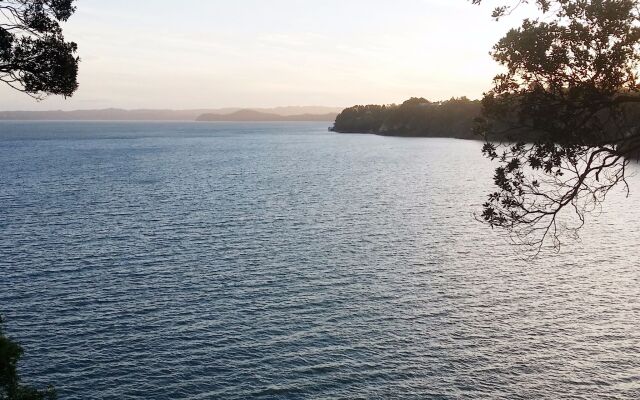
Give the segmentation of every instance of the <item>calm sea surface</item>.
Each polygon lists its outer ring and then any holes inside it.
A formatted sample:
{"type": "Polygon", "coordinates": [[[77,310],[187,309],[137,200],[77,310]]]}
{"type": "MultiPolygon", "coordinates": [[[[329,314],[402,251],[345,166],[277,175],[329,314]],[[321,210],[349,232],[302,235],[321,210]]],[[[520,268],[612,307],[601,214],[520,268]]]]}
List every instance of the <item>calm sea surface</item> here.
{"type": "Polygon", "coordinates": [[[631,178],[631,198],[615,193],[582,232],[582,242],[567,245],[559,255],[545,254],[529,263],[488,228],[475,222],[472,215],[491,186],[491,166],[480,155],[481,143],[444,139],[409,139],[330,133],[319,123],[256,124],[176,123],[1,123],[0,128],[0,312],[7,318],[6,330],[27,350],[21,366],[26,383],[56,385],[61,399],[403,399],[639,399],[640,391],[640,176],[631,178]]]}

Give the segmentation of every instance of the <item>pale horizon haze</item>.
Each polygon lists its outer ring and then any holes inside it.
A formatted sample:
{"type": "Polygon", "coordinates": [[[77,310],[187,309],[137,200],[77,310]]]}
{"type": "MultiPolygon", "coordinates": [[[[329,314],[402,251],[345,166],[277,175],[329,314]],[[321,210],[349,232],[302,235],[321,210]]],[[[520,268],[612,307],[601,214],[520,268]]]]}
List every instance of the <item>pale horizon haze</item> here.
{"type": "Polygon", "coordinates": [[[77,11],[63,27],[66,39],[77,42],[81,59],[78,90],[72,98],[51,97],[39,102],[4,85],[0,86],[0,110],[65,110],[111,108],[146,108],[181,109],[235,107],[261,107],[322,105],[341,107],[366,103],[398,103],[415,95],[437,100],[458,96],[480,98],[499,68],[489,55],[492,45],[518,22],[512,18],[497,23],[490,17],[492,2],[480,7],[471,5],[467,0],[403,0],[397,1],[331,0],[320,2],[285,0],[260,1],[256,0],[224,1],[185,0],[178,3],[166,1],[81,0],[76,3],[77,11]]]}

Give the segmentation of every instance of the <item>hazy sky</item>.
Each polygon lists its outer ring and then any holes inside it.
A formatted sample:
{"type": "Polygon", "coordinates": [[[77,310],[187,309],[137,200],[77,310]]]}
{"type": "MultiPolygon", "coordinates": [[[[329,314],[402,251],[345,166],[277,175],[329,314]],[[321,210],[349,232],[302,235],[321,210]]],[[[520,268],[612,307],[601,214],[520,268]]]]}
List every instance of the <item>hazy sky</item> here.
{"type": "Polygon", "coordinates": [[[22,94],[0,86],[0,109],[11,110],[106,108],[211,108],[231,106],[260,107],[287,105],[317,105],[346,106],[358,103],[383,103],[400,102],[412,96],[422,96],[434,100],[464,95],[476,99],[488,88],[498,68],[488,55],[490,48],[516,20],[497,23],[490,18],[490,5],[477,7],[464,0],[183,0],[78,0],[77,11],[64,27],[67,39],[78,42],[81,59],[78,92],[70,99],[51,97],[39,103],[22,94]]]}

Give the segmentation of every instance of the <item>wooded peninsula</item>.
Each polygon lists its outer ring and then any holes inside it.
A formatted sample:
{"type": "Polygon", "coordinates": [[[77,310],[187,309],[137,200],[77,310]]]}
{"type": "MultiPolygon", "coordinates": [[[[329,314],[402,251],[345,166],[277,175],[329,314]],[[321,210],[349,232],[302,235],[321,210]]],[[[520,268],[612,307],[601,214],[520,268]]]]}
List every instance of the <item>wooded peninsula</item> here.
{"type": "Polygon", "coordinates": [[[446,101],[432,102],[426,99],[414,97],[399,105],[357,105],[344,110],[336,117],[335,124],[330,130],[341,133],[370,133],[389,136],[424,137],[448,137],[464,139],[479,139],[480,137],[473,132],[474,120],[480,115],[482,106],[480,100],[471,100],[465,97],[455,98],[446,101]]]}

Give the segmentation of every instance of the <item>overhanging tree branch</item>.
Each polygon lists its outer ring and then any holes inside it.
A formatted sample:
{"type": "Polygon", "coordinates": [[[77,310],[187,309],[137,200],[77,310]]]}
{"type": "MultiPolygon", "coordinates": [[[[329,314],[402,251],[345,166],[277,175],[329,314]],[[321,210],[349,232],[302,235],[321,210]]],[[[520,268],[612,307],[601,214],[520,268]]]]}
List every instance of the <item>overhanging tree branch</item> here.
{"type": "MultiPolygon", "coordinates": [[[[578,0],[529,1],[536,5],[545,16],[545,22],[535,19],[524,20],[519,28],[513,29],[495,45],[492,53],[495,60],[506,67],[507,72],[496,76],[493,89],[484,95],[482,116],[476,129],[489,140],[483,149],[485,156],[499,163],[494,178],[497,191],[490,194],[479,219],[493,227],[506,229],[515,243],[531,246],[537,251],[547,242],[559,249],[561,235],[575,236],[584,223],[586,213],[598,208],[612,188],[622,184],[628,192],[625,176],[627,164],[640,153],[640,97],[637,73],[640,60],[640,25],[636,0],[604,0],[591,2],[578,0]]],[[[493,16],[502,16],[522,2],[497,8],[493,16]]],[[[482,0],[471,0],[477,5],[482,0]]]]}
{"type": "Polygon", "coordinates": [[[76,55],[77,47],[75,43],[65,41],[60,23],[65,21],[75,12],[74,0],[0,0],[0,80],[12,87],[37,99],[41,99],[51,94],[66,96],[71,96],[78,87],[77,76],[79,59],[76,55]]]}

